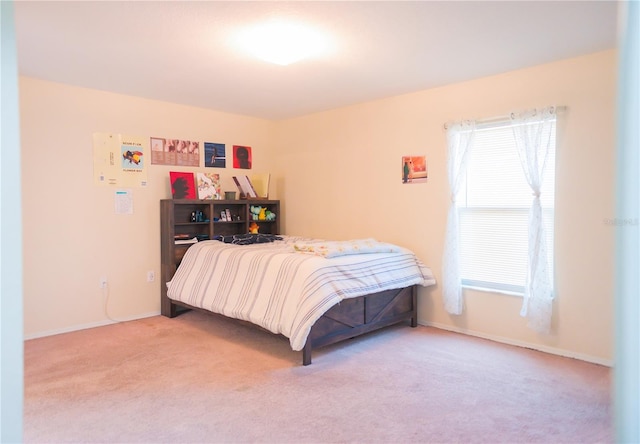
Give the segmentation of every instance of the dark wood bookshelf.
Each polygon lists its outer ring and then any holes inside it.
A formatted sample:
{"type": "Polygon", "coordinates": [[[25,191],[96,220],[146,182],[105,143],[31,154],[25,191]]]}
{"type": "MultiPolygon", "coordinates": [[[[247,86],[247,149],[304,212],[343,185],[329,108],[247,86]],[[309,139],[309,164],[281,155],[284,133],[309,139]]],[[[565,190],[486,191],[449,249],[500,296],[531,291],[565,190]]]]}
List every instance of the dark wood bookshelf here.
{"type": "Polygon", "coordinates": [[[243,200],[204,200],[182,199],[163,199],[160,206],[161,216],[161,311],[163,315],[173,317],[175,308],[168,300],[166,296],[167,290],[166,283],[171,280],[186,251],[194,244],[176,244],[176,235],[181,235],[188,240],[197,237],[201,239],[212,239],[216,235],[228,235],[249,233],[249,225],[253,221],[250,206],[261,206],[276,214],[276,218],[272,221],[260,220],[255,222],[259,225],[259,233],[268,234],[280,234],[280,202],[276,200],[253,199],[243,200]],[[221,212],[228,209],[233,218],[230,222],[221,220],[221,212]],[[202,212],[202,219],[194,221],[192,215],[197,212],[202,212]]]}

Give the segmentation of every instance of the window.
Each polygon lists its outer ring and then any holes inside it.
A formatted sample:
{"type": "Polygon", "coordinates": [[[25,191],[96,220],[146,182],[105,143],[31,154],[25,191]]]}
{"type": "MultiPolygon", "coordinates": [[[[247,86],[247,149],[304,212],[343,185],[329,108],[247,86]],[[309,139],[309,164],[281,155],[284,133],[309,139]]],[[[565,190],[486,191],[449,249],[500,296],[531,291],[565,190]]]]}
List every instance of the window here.
{"type": "MultiPolygon", "coordinates": [[[[459,220],[460,277],[463,286],[523,295],[527,276],[529,211],[533,198],[532,189],[528,184],[520,161],[513,129],[510,122],[476,126],[474,139],[469,149],[466,171],[466,180],[457,195],[456,204],[459,220]]],[[[554,191],[555,179],[555,119],[545,129],[551,141],[544,172],[544,179],[540,194],[545,233],[546,250],[551,282],[553,282],[554,191]]]]}

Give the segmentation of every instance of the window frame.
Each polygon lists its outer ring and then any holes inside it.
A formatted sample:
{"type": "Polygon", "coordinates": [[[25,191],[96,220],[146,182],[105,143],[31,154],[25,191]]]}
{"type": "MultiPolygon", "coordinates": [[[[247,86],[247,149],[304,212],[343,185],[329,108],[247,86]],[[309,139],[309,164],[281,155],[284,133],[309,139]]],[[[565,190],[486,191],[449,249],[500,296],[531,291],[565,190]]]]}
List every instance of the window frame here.
{"type": "MultiPolygon", "coordinates": [[[[521,285],[495,280],[484,280],[464,277],[466,272],[463,254],[460,252],[460,284],[462,288],[480,291],[498,293],[515,296],[523,297],[525,290],[528,259],[528,219],[532,204],[532,197],[526,205],[492,206],[477,206],[469,205],[467,197],[469,184],[468,179],[470,170],[473,166],[470,158],[465,170],[465,180],[456,197],[456,210],[458,214],[459,226],[460,251],[465,248],[464,243],[466,238],[463,234],[463,212],[471,212],[475,210],[508,211],[526,211],[526,227],[527,237],[524,247],[524,277],[521,285]]],[[[555,261],[554,253],[555,235],[555,176],[556,172],[555,161],[557,150],[557,118],[554,118],[552,128],[552,144],[548,158],[550,165],[546,166],[544,181],[548,183],[543,184],[541,197],[544,196],[541,202],[544,220],[545,233],[547,240],[547,258],[550,270],[552,286],[555,287],[554,271],[555,261]],[[551,197],[548,197],[549,192],[553,193],[551,197]]],[[[512,132],[513,123],[509,120],[493,120],[476,125],[475,132],[484,132],[507,129],[512,132]]],[[[477,136],[470,148],[470,153],[477,150],[477,136]]],[[[515,138],[513,144],[514,153],[518,157],[515,138]]],[[[524,172],[520,166],[519,170],[524,180],[524,172]]],[[[527,183],[528,195],[532,194],[529,186],[527,183]]]]}

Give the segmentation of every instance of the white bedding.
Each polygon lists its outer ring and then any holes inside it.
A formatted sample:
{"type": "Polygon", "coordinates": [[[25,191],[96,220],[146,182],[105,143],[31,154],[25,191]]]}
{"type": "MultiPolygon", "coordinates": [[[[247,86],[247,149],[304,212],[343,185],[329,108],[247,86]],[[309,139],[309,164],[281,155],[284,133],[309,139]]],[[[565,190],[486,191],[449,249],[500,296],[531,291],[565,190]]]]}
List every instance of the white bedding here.
{"type": "Polygon", "coordinates": [[[293,247],[295,243],[319,241],[283,235],[283,240],[270,243],[247,245],[237,245],[214,241],[199,242],[188,249],[172,280],[168,284],[168,298],[230,317],[248,321],[289,338],[292,350],[302,350],[312,326],[327,310],[344,299],[391,289],[403,288],[415,284],[425,286],[436,284],[431,271],[423,265],[411,251],[397,246],[397,252],[352,254],[329,258],[312,254],[296,252],[293,247]]]}
{"type": "Polygon", "coordinates": [[[391,244],[379,242],[374,239],[361,239],[346,241],[326,241],[322,240],[302,241],[297,241],[292,244],[295,251],[304,253],[313,254],[327,258],[331,258],[341,256],[354,254],[377,253],[393,253],[401,251],[400,247],[391,244]]]}

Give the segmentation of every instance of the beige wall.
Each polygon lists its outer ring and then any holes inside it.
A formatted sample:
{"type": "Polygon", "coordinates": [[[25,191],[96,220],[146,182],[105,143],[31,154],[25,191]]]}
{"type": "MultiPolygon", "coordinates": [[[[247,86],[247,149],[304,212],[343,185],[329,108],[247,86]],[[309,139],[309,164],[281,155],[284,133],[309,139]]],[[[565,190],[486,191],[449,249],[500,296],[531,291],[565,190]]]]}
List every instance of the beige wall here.
{"type": "Polygon", "coordinates": [[[521,301],[518,297],[475,291],[464,291],[466,310],[462,316],[450,316],[443,309],[440,285],[419,292],[420,321],[427,324],[604,363],[611,363],[613,350],[613,264],[614,230],[602,221],[614,215],[615,94],[616,54],[610,51],[546,65],[289,120],[278,125],[277,150],[279,172],[286,180],[282,195],[287,233],[343,239],[370,236],[412,248],[440,280],[443,243],[449,198],[446,174],[446,142],[443,124],[450,120],[487,118],[506,115],[511,111],[552,104],[566,106],[567,110],[560,116],[557,155],[556,234],[556,301],[554,305],[553,334],[541,337],[528,329],[525,320],[519,316],[521,301]],[[401,155],[427,155],[429,178],[428,184],[405,185],[401,183],[401,155]]]}
{"type": "MultiPolygon", "coordinates": [[[[129,319],[159,313],[160,267],[159,199],[171,198],[168,171],[203,171],[205,169],[150,165],[148,178],[149,186],[132,188],[134,199],[134,215],[115,215],[114,188],[94,185],[92,135],[96,131],[148,137],[163,137],[225,143],[228,156],[234,143],[252,146],[254,171],[269,171],[273,122],[269,121],[47,82],[21,77],[20,86],[24,237],[24,300],[25,334],[27,338],[108,322],[104,308],[104,295],[97,283],[104,274],[109,280],[108,313],[114,319],[129,319]],[[157,279],[152,284],[145,281],[149,270],[155,271],[157,279]]],[[[235,190],[231,177],[242,170],[235,170],[228,161],[227,169],[206,169],[221,174],[224,189],[235,190]]]]}
{"type": "MultiPolygon", "coordinates": [[[[151,166],[148,189],[134,188],[135,216],[114,215],[113,189],[94,186],[91,166],[91,133],[112,132],[134,135],[185,138],[254,146],[255,168],[273,173],[272,195],[282,200],[282,232],[335,239],[373,237],[412,248],[440,279],[448,196],[444,123],[451,120],[500,116],[515,110],[554,104],[568,107],[560,117],[557,162],[556,259],[556,297],[552,335],[540,336],[528,329],[519,314],[521,300],[517,297],[465,291],[466,314],[454,318],[443,311],[439,285],[419,292],[420,318],[422,323],[608,364],[613,360],[613,228],[603,222],[613,216],[616,53],[606,52],[279,122],[273,122],[21,78],[25,251],[25,333],[29,337],[107,322],[97,279],[105,273],[110,281],[109,312],[112,317],[129,319],[159,312],[159,282],[145,283],[147,269],[159,272],[159,199],[169,197],[167,175],[171,167],[151,166]],[[428,184],[402,185],[400,159],[405,154],[427,155],[429,178],[428,184]]],[[[223,176],[230,178],[234,170],[228,167],[223,176]]]]}

